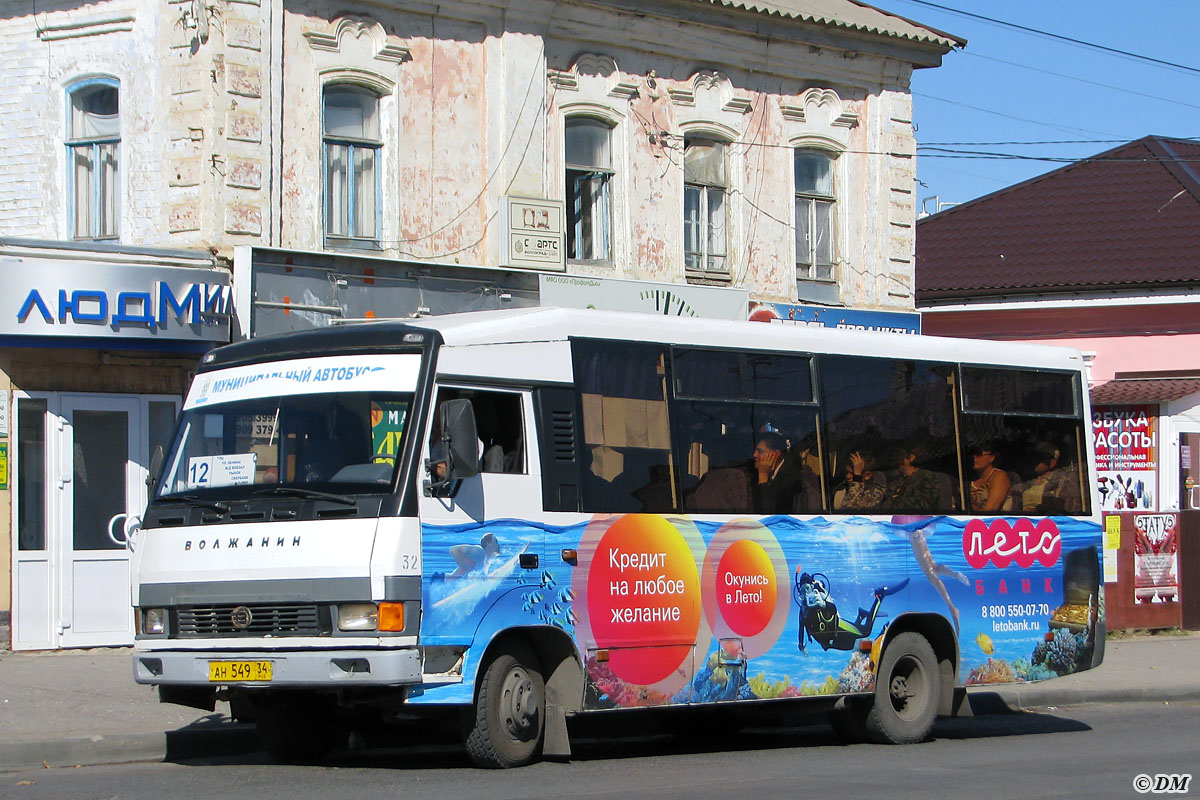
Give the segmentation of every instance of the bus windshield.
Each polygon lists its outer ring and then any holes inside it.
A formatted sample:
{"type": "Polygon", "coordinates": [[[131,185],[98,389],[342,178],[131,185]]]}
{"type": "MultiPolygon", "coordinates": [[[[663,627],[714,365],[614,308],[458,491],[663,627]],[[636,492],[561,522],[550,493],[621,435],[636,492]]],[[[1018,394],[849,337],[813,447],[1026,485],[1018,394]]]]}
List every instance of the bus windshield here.
{"type": "Polygon", "coordinates": [[[156,492],[156,498],[207,493],[224,496],[244,494],[238,487],[289,488],[346,493],[385,493],[390,491],[396,460],[402,441],[413,395],[390,392],[343,392],[261,397],[187,409],[181,418],[175,444],[165,462],[165,469],[156,492]]]}

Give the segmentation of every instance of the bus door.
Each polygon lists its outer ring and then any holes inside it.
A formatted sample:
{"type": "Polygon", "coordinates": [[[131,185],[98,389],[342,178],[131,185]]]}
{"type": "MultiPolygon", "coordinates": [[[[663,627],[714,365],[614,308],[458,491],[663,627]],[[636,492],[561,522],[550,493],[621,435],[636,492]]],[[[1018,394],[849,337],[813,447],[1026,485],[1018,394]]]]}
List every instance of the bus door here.
{"type": "Polygon", "coordinates": [[[511,620],[503,623],[507,626],[554,624],[554,602],[545,602],[557,589],[558,579],[546,571],[545,533],[536,522],[542,515],[542,488],[532,427],[532,401],[530,392],[444,384],[436,389],[435,412],[422,447],[420,478],[425,487],[419,504],[422,527],[423,571],[427,581],[422,626],[424,640],[467,644],[485,613],[503,598],[511,620]],[[446,458],[441,444],[443,403],[458,399],[469,399],[474,414],[477,440],[478,473],[440,486],[438,474],[446,458]]]}

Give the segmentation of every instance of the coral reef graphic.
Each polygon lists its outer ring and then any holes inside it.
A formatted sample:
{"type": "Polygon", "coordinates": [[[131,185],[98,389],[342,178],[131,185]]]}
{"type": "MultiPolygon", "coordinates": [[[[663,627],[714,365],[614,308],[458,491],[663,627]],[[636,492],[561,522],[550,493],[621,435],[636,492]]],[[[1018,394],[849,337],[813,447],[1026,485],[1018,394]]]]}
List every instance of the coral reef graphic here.
{"type": "Polygon", "coordinates": [[[599,662],[594,655],[590,655],[586,662],[587,684],[585,688],[585,705],[590,708],[606,708],[667,705],[672,702],[672,698],[648,687],[628,683],[614,674],[605,662],[599,662]]]}
{"type": "Polygon", "coordinates": [[[870,659],[865,653],[856,652],[851,655],[849,662],[837,677],[838,693],[873,692],[875,687],[875,676],[870,659]]]}
{"type": "Polygon", "coordinates": [[[1090,667],[1093,653],[1093,644],[1089,639],[1086,631],[1075,633],[1065,628],[1057,628],[1034,646],[1030,659],[1017,658],[1010,663],[1004,659],[989,657],[987,663],[973,668],[968,675],[965,684],[970,685],[1040,681],[1069,674],[1090,667]]]}

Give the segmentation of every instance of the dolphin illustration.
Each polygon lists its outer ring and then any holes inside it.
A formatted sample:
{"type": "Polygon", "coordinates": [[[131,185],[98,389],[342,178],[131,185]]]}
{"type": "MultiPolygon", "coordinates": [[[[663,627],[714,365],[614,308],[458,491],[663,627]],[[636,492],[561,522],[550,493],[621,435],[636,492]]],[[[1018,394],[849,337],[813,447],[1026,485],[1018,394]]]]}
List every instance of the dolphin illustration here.
{"type": "Polygon", "coordinates": [[[956,633],[960,631],[959,613],[952,601],[942,578],[953,578],[965,585],[970,585],[967,577],[947,566],[935,562],[929,549],[923,529],[909,531],[907,535],[913,549],[913,552],[918,564],[929,581],[946,603],[952,615],[956,633]]]}

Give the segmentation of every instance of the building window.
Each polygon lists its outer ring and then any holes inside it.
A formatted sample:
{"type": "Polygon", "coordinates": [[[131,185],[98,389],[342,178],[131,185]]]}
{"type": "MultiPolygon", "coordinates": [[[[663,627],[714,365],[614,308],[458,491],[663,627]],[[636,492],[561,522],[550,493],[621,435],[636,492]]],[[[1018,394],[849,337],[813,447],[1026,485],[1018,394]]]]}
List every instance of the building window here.
{"type": "Polygon", "coordinates": [[[612,128],[604,122],[587,118],[574,118],[566,120],[565,133],[566,190],[568,220],[567,257],[574,260],[611,261],[611,227],[612,212],[611,189],[613,172],[612,161],[612,128]]]}
{"type": "Polygon", "coordinates": [[[379,161],[382,146],[379,122],[379,97],[369,90],[350,86],[330,86],[324,90],[323,123],[325,211],[325,226],[327,243],[339,246],[377,246],[379,237],[380,197],[379,161]]]}
{"type": "Polygon", "coordinates": [[[72,202],[72,236],[76,239],[103,239],[116,238],[118,234],[118,175],[120,132],[119,103],[119,85],[114,81],[88,81],[72,89],[69,96],[69,119],[67,137],[69,172],[69,192],[72,202]]]}
{"type": "Polygon", "coordinates": [[[684,234],[685,266],[687,271],[724,276],[730,274],[727,259],[727,210],[726,206],[727,178],[725,144],[704,138],[688,138],[685,143],[684,166],[684,234]]]}
{"type": "Polygon", "coordinates": [[[835,202],[833,174],[834,159],[829,154],[808,150],[796,150],[794,155],[796,271],[798,280],[812,279],[828,281],[836,280],[834,243],[835,231],[835,202]]]}

